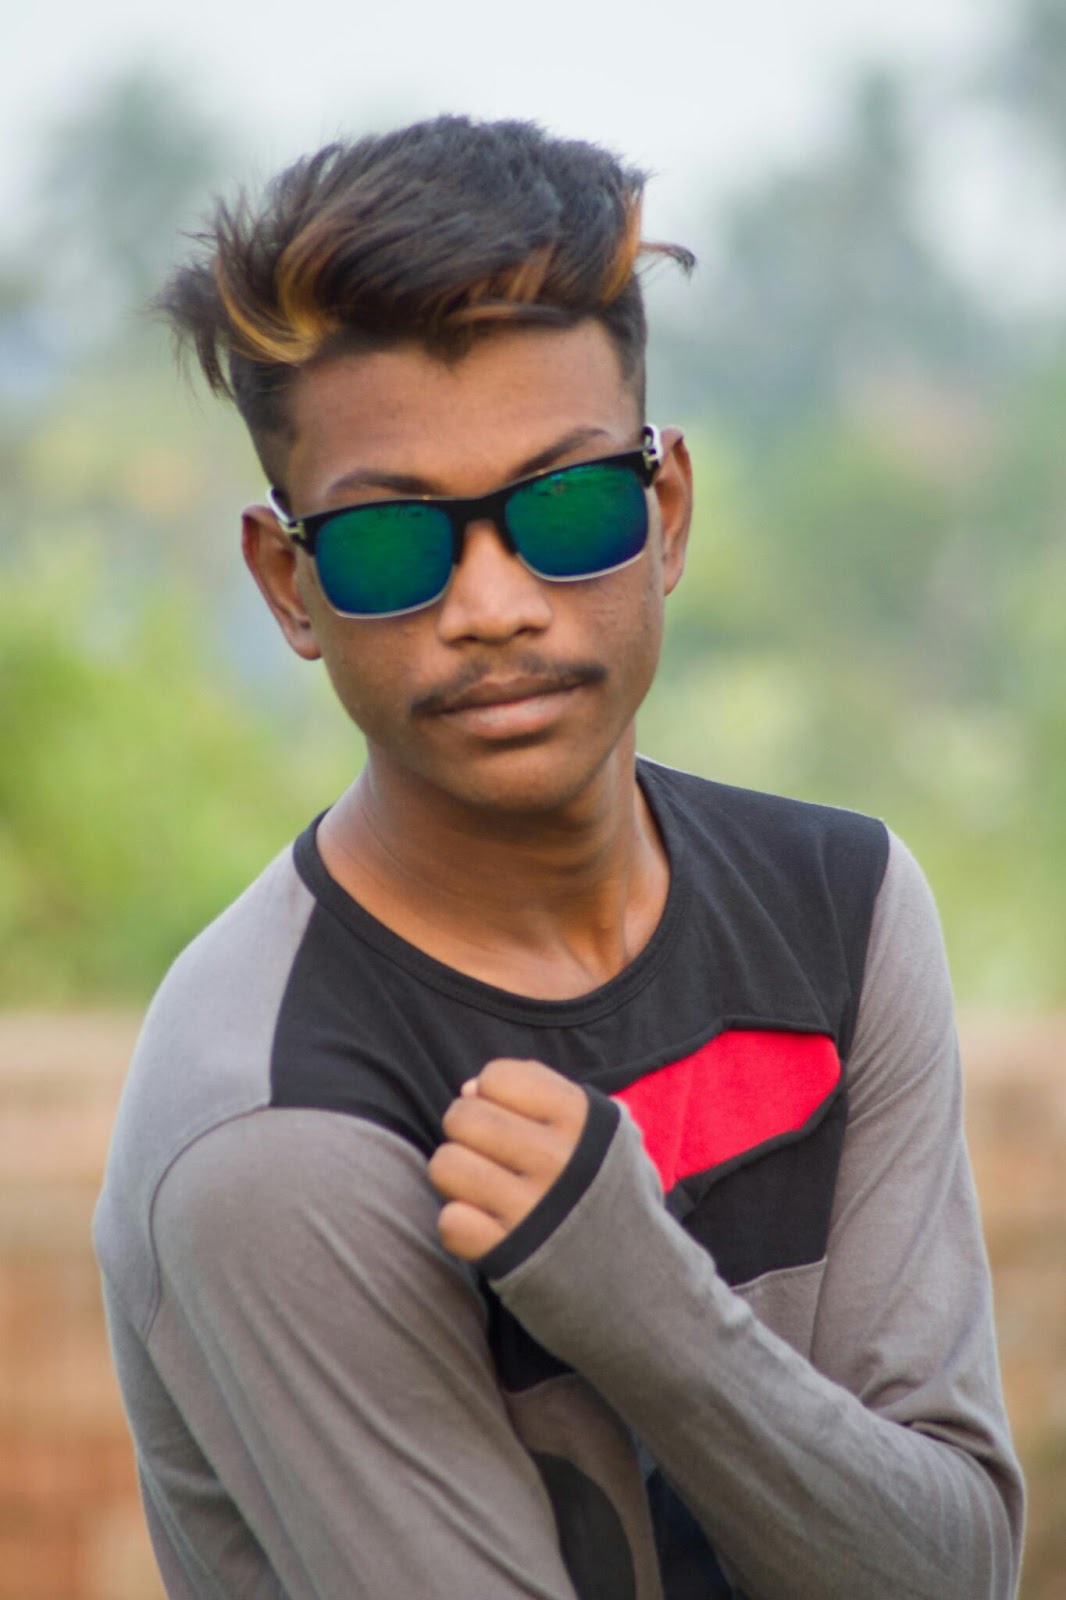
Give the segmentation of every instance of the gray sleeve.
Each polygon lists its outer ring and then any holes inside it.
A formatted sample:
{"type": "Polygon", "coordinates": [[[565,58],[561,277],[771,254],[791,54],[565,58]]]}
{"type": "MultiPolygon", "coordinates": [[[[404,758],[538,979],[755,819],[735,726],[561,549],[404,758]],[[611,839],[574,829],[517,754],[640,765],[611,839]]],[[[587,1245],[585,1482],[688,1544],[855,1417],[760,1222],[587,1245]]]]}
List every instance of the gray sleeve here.
{"type": "Polygon", "coordinates": [[[168,1556],[185,1570],[170,1592],[207,1597],[277,1591],[289,1600],[380,1600],[380,1596],[461,1595],[467,1600],[573,1600],[550,1505],[534,1463],[518,1441],[504,1409],[486,1340],[484,1310],[471,1271],[447,1256],[436,1241],[437,1201],[420,1155],[398,1136],[348,1116],[317,1111],[265,1110],[232,1121],[201,1138],[172,1166],[157,1195],[153,1223],[163,1291],[146,1346],[169,1409],[153,1431],[147,1403],[131,1408],[143,1421],[137,1451],[157,1520],[166,1524],[168,1556]]]}
{"type": "Polygon", "coordinates": [[[961,1128],[959,1075],[950,990],[935,908],[913,858],[895,841],[876,910],[852,1060],[849,1122],[810,1362],[767,1328],[718,1276],[711,1260],[669,1217],[634,1123],[624,1115],[593,1182],[546,1242],[493,1284],[533,1335],[583,1373],[633,1426],[702,1524],[748,1600],[1007,1600],[1016,1590],[1023,1498],[1000,1395],[986,1260],[961,1128]]]}

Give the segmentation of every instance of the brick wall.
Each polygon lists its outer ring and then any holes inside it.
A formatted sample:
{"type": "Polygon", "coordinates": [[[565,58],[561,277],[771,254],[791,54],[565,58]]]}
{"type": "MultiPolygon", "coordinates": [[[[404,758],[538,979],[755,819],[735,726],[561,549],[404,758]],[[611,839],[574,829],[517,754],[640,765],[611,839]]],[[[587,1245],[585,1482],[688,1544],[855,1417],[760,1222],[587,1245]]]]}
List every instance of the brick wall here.
{"type": "Polygon", "coordinates": [[[162,1600],[163,1592],[143,1526],[130,1443],[109,1358],[89,1230],[120,1083],[137,1025],[127,1017],[0,1017],[0,1600],[162,1600]]]}

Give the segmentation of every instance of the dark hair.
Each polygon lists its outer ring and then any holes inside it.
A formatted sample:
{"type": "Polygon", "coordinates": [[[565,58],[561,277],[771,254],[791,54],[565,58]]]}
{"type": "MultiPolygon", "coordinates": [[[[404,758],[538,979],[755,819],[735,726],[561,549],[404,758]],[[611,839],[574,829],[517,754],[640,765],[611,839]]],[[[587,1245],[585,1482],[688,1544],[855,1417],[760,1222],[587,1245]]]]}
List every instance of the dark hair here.
{"type": "Polygon", "coordinates": [[[262,458],[271,443],[288,435],[286,395],[295,374],[311,362],[344,352],[376,350],[412,338],[447,360],[502,323],[572,325],[589,317],[599,320],[615,342],[624,375],[642,390],[646,323],[635,263],[642,252],[670,256],[689,271],[695,259],[681,246],[643,242],[639,234],[644,175],[593,144],[550,137],[534,124],[511,121],[485,123],[444,115],[395,132],[327,146],[287,168],[270,184],[259,209],[242,192],[232,205],[220,201],[199,240],[200,256],[176,270],[156,302],[182,342],[191,342],[211,389],[235,400],[262,458]]]}

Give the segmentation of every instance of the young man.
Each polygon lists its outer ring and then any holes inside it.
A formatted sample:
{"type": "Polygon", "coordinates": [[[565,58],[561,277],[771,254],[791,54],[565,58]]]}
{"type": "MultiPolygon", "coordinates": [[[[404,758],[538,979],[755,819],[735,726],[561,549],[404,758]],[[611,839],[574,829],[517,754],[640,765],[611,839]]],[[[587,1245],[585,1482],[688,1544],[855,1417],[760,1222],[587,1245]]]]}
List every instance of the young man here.
{"type": "Polygon", "coordinates": [[[218,210],[202,259],[177,273],[164,302],[215,386],[236,397],[273,489],[243,520],[244,557],[290,646],[322,661],[367,746],[366,770],[177,962],[152,1006],[124,1096],[95,1227],[110,1326],[158,1559],[173,1600],[461,1596],[463,1600],[680,1600],[740,1594],[751,1600],[1005,1600],[1016,1586],[1022,1495],[1000,1399],[986,1266],[962,1138],[951,1004],[935,913],[916,865],[880,822],[708,783],[636,758],[633,721],[658,661],[664,598],[682,576],[691,474],[681,432],[647,426],[643,410],[644,321],[635,263],[639,234],[641,177],[590,146],[549,139],[531,127],[447,118],[321,153],[281,175],[261,209],[218,210]]]}

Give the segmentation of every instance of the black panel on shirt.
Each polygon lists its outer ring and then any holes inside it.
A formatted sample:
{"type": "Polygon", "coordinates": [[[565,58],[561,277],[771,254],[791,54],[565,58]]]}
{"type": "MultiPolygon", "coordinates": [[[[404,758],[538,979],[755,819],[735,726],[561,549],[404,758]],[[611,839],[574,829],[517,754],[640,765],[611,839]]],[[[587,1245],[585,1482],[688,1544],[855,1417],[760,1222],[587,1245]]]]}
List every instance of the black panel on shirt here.
{"type": "Polygon", "coordinates": [[[838,1092],[800,1138],[783,1139],[753,1161],[731,1165],[720,1177],[714,1172],[678,1182],[668,1198],[668,1206],[687,1232],[711,1253],[721,1278],[734,1287],[766,1272],[818,1262],[825,1254],[835,1183],[846,1124],[846,1095],[838,1092]]]}
{"type": "Polygon", "coordinates": [[[293,967],[276,1028],[271,1063],[272,1105],[287,1107],[309,1107],[358,1115],[405,1137],[428,1157],[441,1140],[441,1118],[474,1065],[457,1066],[454,1047],[448,1054],[435,1048],[435,1036],[424,998],[410,995],[411,985],[350,937],[321,903],[312,914],[293,967]]]}
{"type": "MultiPolygon", "coordinates": [[[[481,983],[432,959],[368,915],[328,874],[318,854],[312,826],[296,841],[294,862],[317,901],[290,975],[276,1030],[271,1068],[274,1105],[319,1107],[366,1118],[405,1137],[428,1156],[441,1140],[441,1116],[463,1082],[494,1056],[532,1057],[605,1094],[621,1091],[655,1069],[684,1058],[728,1028],[827,1034],[845,1059],[855,1020],[872,912],[887,859],[887,833],[881,824],[855,814],[726,787],[641,762],[638,774],[671,860],[671,883],[666,908],[653,938],[621,974],[589,994],[567,1001],[536,1000],[481,983]]],[[[714,1253],[731,1282],[817,1258],[823,1253],[843,1124],[843,1098],[782,1145],[683,1181],[688,1229],[714,1253]]]]}
{"type": "MultiPolygon", "coordinates": [[[[441,1117],[462,1083],[494,1056],[532,1057],[609,1096],[657,1069],[682,1060],[729,1028],[827,1035],[845,1064],[855,1024],[872,913],[889,854],[885,827],[866,817],[718,785],[642,762],[637,773],[669,854],[672,884],[661,923],[646,947],[622,974],[588,995],[562,1002],[531,1000],[479,982],[434,961],[373,919],[328,875],[310,827],[295,843],[294,863],[318,902],[294,962],[275,1033],[271,1066],[272,1104],[335,1110],[365,1118],[406,1138],[428,1157],[441,1139],[441,1117]]],[[[842,1084],[799,1130],[676,1184],[669,1207],[733,1284],[823,1256],[844,1128],[846,1095],[842,1084]]],[[[668,1600],[730,1593],[705,1536],[658,1473],[648,1484],[668,1600]]],[[[491,1348],[503,1388],[523,1390],[566,1368],[532,1340],[484,1283],[491,1348]]],[[[605,1121],[598,1117],[560,1195],[572,1206],[598,1168],[605,1121]]],[[[599,1507],[584,1497],[593,1549],[622,1551],[624,1539],[603,1537],[599,1507]]],[[[559,1195],[548,1195],[518,1255],[542,1242],[544,1221],[558,1220],[559,1195]]],[[[581,1566],[584,1522],[565,1519],[570,1558],[581,1566]]],[[[548,1488],[567,1489],[573,1468],[548,1462],[548,1488]]]]}
{"type": "Polygon", "coordinates": [[[531,1055],[608,1094],[689,1053],[727,1028],[764,1028],[827,1033],[845,1058],[854,1021],[872,909],[888,855],[884,826],[855,814],[737,790],[641,763],[639,778],[659,824],[671,862],[671,888],[661,924],[634,962],[608,984],[574,1000],[546,1001],[515,995],[463,975],[427,956],[369,916],[325,871],[310,827],[295,843],[295,866],[318,901],[290,976],[275,1036],[271,1078],[274,1104],[317,1106],[371,1116],[429,1149],[439,1140],[439,1116],[461,1082],[496,1054],[531,1055]]]}
{"type": "Polygon", "coordinates": [[[739,1600],[737,1593],[723,1574],[712,1546],[696,1519],[670,1485],[659,1468],[654,1468],[646,1484],[649,1506],[655,1531],[657,1551],[665,1596],[670,1600],[739,1600]]]}
{"type": "Polygon", "coordinates": [[[485,1279],[481,1277],[479,1285],[487,1313],[486,1336],[501,1387],[510,1394],[517,1394],[533,1388],[545,1380],[572,1372],[572,1368],[545,1348],[530,1335],[520,1321],[505,1308],[496,1293],[485,1279]]]}
{"type": "Polygon", "coordinates": [[[636,1600],[636,1578],[626,1533],[616,1510],[601,1488],[573,1463],[561,1457],[538,1451],[531,1452],[546,1488],[556,1520],[562,1557],[578,1600],[636,1600]]]}

